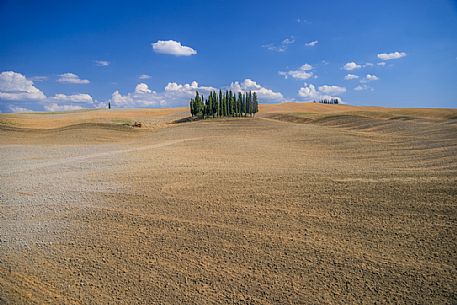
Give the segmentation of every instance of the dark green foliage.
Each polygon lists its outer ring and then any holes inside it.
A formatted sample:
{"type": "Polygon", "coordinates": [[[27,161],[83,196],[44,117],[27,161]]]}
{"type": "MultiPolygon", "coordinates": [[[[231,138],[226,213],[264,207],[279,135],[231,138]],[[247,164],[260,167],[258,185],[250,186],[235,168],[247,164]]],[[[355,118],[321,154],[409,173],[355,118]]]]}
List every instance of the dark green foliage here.
{"type": "Polygon", "coordinates": [[[196,93],[196,97],[190,101],[190,107],[192,116],[200,116],[204,118],[205,112],[205,105],[203,101],[203,97],[200,97],[199,93],[197,91],[196,93]]]}
{"type": "Polygon", "coordinates": [[[219,90],[219,97],[218,104],[219,102],[218,106],[219,104],[218,109],[219,107],[218,111],[218,115],[221,116],[222,116],[222,112],[223,104],[222,102],[223,98],[222,90],[219,90]]]}
{"type": "Polygon", "coordinates": [[[258,111],[258,104],[257,95],[255,91],[253,94],[253,110],[254,116],[258,111]]]}
{"type": "Polygon", "coordinates": [[[218,111],[218,105],[217,98],[217,94],[214,93],[216,92],[210,92],[211,106],[211,114],[214,118],[217,115],[218,111]]]}
{"type": "Polygon", "coordinates": [[[241,116],[242,112],[242,94],[240,91],[238,94],[238,98],[237,103],[238,107],[237,107],[238,109],[238,113],[237,111],[238,116],[241,116]]]}
{"type": "Polygon", "coordinates": [[[225,93],[225,115],[228,116],[230,115],[229,110],[230,107],[229,106],[230,102],[229,93],[227,90],[225,93]]]}
{"type": "Polygon", "coordinates": [[[233,94],[231,90],[229,93],[230,103],[230,114],[231,116],[235,116],[235,99],[233,94]]]}
{"type": "Polygon", "coordinates": [[[247,115],[246,114],[246,93],[242,95],[241,106],[241,114],[247,115]]]}
{"type": "Polygon", "coordinates": [[[246,114],[247,114],[251,115],[251,91],[250,91],[246,93],[246,114]]]}
{"type": "Polygon", "coordinates": [[[225,94],[222,93],[221,95],[222,105],[222,111],[221,115],[224,116],[226,116],[226,99],[225,94]]]}
{"type": "Polygon", "coordinates": [[[217,96],[215,93],[216,92],[211,92],[210,94],[212,101],[212,113],[214,119],[215,115],[217,115],[218,111],[217,96]]]}
{"type": "Polygon", "coordinates": [[[319,101],[319,103],[328,104],[339,104],[339,99],[337,98],[333,98],[329,99],[323,99],[319,101]]]}
{"type": "Polygon", "coordinates": [[[256,92],[249,91],[244,93],[238,92],[238,97],[233,91],[225,91],[219,90],[219,94],[215,91],[211,92],[206,100],[203,96],[196,92],[195,98],[191,99],[189,104],[192,117],[206,118],[212,116],[213,118],[217,116],[219,117],[232,116],[252,116],[258,112],[258,101],[256,92]]]}

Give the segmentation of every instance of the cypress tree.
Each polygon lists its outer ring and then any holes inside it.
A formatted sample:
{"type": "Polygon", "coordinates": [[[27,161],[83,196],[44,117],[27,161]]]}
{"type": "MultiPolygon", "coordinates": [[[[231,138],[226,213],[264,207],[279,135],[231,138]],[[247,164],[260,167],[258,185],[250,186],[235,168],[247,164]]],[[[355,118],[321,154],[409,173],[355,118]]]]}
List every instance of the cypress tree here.
{"type": "Polygon", "coordinates": [[[227,90],[225,93],[225,115],[228,116],[230,115],[229,110],[230,107],[229,103],[230,105],[230,100],[229,93],[227,90]]]}
{"type": "Polygon", "coordinates": [[[221,115],[219,116],[223,117],[225,115],[224,112],[225,107],[224,102],[224,95],[223,93],[219,95],[220,101],[220,111],[221,115]]]}
{"type": "Polygon", "coordinates": [[[205,99],[205,112],[204,112],[206,117],[208,117],[210,114],[209,100],[209,96],[208,99],[205,99]]]}
{"type": "Polygon", "coordinates": [[[245,115],[243,116],[246,116],[246,93],[243,93],[241,97],[242,97],[241,102],[241,113],[245,115]]]}
{"type": "Polygon", "coordinates": [[[230,106],[230,101],[229,92],[227,91],[225,92],[226,106],[226,116],[229,116],[230,114],[230,110],[229,112],[230,106]]]}
{"type": "Polygon", "coordinates": [[[247,92],[246,93],[246,114],[247,114],[251,115],[251,91],[247,92]]]}
{"type": "Polygon", "coordinates": [[[212,109],[213,119],[216,115],[217,117],[217,96],[214,91],[211,92],[212,100],[212,107],[213,105],[212,109]]]}
{"type": "Polygon", "coordinates": [[[230,107],[230,112],[232,117],[235,116],[235,101],[234,96],[232,91],[230,91],[230,94],[229,94],[231,98],[230,107]]]}
{"type": "Polygon", "coordinates": [[[208,108],[209,114],[210,115],[212,116],[213,114],[213,107],[212,96],[212,92],[210,92],[208,98],[208,102],[209,110],[208,108]]]}
{"type": "Polygon", "coordinates": [[[218,106],[217,95],[215,91],[211,92],[213,93],[213,117],[216,116],[217,116],[218,112],[218,106]]]}
{"type": "Polygon", "coordinates": [[[193,104],[194,112],[194,116],[197,116],[198,114],[198,102],[197,98],[195,98],[193,104]]]}
{"type": "Polygon", "coordinates": [[[237,105],[238,111],[238,116],[241,116],[242,110],[242,94],[240,91],[238,94],[238,99],[237,103],[238,107],[237,105]]]}
{"type": "Polygon", "coordinates": [[[222,116],[223,104],[223,96],[221,88],[219,91],[219,110],[218,112],[220,118],[222,116]]]}
{"type": "Polygon", "coordinates": [[[209,116],[213,114],[213,101],[211,93],[211,91],[208,96],[208,100],[206,106],[207,106],[206,111],[207,109],[206,114],[209,116]]]}
{"type": "Polygon", "coordinates": [[[259,112],[258,111],[258,103],[257,96],[256,92],[253,92],[253,112],[255,117],[255,113],[259,112]]]}
{"type": "Polygon", "coordinates": [[[225,94],[222,94],[222,116],[225,117],[226,115],[226,101],[225,94]]]}
{"type": "Polygon", "coordinates": [[[250,108],[250,114],[252,117],[253,111],[253,104],[252,91],[249,92],[250,108]]]}
{"type": "Polygon", "coordinates": [[[246,102],[245,100],[246,106],[246,117],[249,113],[249,92],[246,92],[246,102]]]}
{"type": "Polygon", "coordinates": [[[193,102],[194,107],[194,115],[198,116],[201,115],[204,119],[205,111],[205,105],[203,101],[203,96],[200,96],[197,90],[196,95],[196,96],[193,102]]]}
{"type": "Polygon", "coordinates": [[[199,96],[198,92],[196,92],[196,96],[194,100],[194,113],[197,117],[199,110],[199,96]]]}
{"type": "Polygon", "coordinates": [[[218,106],[217,97],[217,93],[216,95],[214,91],[212,92],[213,98],[213,116],[217,116],[218,106]]]}
{"type": "Polygon", "coordinates": [[[251,117],[254,113],[254,107],[255,109],[253,97],[253,92],[251,92],[251,117]]]}
{"type": "Polygon", "coordinates": [[[215,106],[216,110],[216,116],[220,115],[219,114],[219,98],[218,100],[216,91],[213,92],[214,100],[214,104],[216,107],[215,106]]]}
{"type": "Polygon", "coordinates": [[[237,100],[236,93],[233,93],[233,97],[234,111],[234,116],[236,117],[238,114],[238,105],[237,100]]]}
{"type": "Polygon", "coordinates": [[[195,91],[195,115],[197,115],[197,117],[200,112],[200,96],[197,91],[196,93],[195,91]]]}

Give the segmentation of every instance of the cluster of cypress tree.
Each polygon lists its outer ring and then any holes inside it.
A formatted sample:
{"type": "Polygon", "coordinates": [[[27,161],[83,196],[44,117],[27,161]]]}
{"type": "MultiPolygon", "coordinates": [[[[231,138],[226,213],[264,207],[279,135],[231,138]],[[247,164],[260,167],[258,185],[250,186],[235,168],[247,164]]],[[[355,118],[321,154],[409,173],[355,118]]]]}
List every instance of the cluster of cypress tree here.
{"type": "Polygon", "coordinates": [[[333,98],[329,99],[322,99],[318,102],[320,103],[327,104],[339,104],[339,100],[336,98],[333,98]]]}
{"type": "Polygon", "coordinates": [[[219,94],[215,91],[211,91],[207,99],[206,99],[197,92],[195,98],[192,98],[190,102],[190,110],[193,117],[197,116],[202,118],[209,117],[223,117],[230,116],[234,117],[247,116],[247,115],[252,116],[258,112],[258,102],[256,93],[251,91],[243,93],[239,92],[238,95],[231,91],[225,91],[219,90],[219,94]]]}

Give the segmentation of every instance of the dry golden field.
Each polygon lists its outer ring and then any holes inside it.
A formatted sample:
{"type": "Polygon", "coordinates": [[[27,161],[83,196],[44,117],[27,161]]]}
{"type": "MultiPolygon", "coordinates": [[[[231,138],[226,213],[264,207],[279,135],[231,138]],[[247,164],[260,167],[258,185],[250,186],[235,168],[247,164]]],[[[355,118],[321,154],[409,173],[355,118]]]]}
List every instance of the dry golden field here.
{"type": "Polygon", "coordinates": [[[192,304],[215,303],[246,304],[361,304],[386,303],[457,304],[457,109],[401,109],[306,103],[286,103],[274,105],[262,105],[256,118],[235,118],[185,122],[187,108],[165,109],[98,110],[63,113],[0,114],[0,304],[192,304]],[[128,127],[134,122],[142,122],[143,128],[128,127]]]}

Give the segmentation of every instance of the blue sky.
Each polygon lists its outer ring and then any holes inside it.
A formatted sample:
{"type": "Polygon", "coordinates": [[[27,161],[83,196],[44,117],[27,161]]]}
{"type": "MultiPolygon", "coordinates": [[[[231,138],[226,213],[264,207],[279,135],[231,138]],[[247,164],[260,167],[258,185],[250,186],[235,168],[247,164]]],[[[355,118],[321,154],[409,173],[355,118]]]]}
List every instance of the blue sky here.
{"type": "Polygon", "coordinates": [[[167,107],[185,105],[195,90],[205,93],[214,88],[229,88],[236,91],[256,90],[261,102],[308,101],[331,96],[353,105],[376,105],[394,107],[457,107],[457,2],[441,0],[415,1],[349,1],[127,1],[0,1],[0,112],[29,111],[56,111],[83,108],[105,107],[108,101],[116,107],[167,107]]]}

